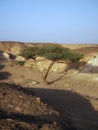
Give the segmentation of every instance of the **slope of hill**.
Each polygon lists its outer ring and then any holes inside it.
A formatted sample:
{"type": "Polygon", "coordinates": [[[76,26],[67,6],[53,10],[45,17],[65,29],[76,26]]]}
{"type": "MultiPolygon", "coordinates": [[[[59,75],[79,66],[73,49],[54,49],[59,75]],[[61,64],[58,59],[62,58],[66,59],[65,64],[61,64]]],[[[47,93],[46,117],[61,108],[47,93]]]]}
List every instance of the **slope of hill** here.
{"type": "Polygon", "coordinates": [[[20,50],[26,47],[27,46],[23,43],[17,42],[0,42],[0,49],[1,51],[12,52],[14,54],[18,54],[20,50]]]}

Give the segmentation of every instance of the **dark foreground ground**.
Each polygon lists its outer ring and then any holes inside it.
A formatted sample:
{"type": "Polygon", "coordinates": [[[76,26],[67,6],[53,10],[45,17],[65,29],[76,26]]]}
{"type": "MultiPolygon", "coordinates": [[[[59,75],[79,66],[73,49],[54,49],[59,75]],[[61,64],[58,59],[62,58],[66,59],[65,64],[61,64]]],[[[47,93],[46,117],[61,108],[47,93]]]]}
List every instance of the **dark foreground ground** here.
{"type": "Polygon", "coordinates": [[[29,89],[20,87],[20,86],[13,85],[2,83],[0,83],[0,130],[78,130],[73,126],[72,125],[71,120],[66,117],[66,119],[56,110],[52,107],[48,105],[45,103],[43,103],[39,97],[36,97],[33,91],[29,89]]]}
{"type": "Polygon", "coordinates": [[[42,101],[41,100],[39,97],[35,96],[33,89],[20,87],[20,86],[8,84],[6,83],[0,83],[0,130],[98,130],[98,126],[96,125],[90,124],[85,122],[85,123],[78,120],[77,121],[77,125],[73,123],[73,122],[69,116],[68,117],[68,113],[62,113],[64,112],[56,109],[58,108],[54,108],[42,101]]]}

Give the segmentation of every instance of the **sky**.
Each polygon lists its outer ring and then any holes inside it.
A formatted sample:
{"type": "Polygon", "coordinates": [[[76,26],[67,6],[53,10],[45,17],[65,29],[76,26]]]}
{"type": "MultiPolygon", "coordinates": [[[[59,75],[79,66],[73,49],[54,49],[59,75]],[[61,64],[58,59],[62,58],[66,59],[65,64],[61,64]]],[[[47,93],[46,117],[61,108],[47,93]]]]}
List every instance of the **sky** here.
{"type": "Polygon", "coordinates": [[[90,43],[94,44],[98,43],[98,0],[0,0],[0,41],[11,41],[32,42],[42,42],[61,43],[90,43]]]}

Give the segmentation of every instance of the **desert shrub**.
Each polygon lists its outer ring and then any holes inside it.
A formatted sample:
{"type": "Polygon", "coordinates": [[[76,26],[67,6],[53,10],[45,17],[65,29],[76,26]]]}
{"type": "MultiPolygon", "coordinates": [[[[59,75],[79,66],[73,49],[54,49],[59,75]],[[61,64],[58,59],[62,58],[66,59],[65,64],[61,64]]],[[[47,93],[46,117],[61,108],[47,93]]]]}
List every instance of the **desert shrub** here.
{"type": "Polygon", "coordinates": [[[24,65],[25,61],[19,61],[16,63],[22,66],[24,65]]]}

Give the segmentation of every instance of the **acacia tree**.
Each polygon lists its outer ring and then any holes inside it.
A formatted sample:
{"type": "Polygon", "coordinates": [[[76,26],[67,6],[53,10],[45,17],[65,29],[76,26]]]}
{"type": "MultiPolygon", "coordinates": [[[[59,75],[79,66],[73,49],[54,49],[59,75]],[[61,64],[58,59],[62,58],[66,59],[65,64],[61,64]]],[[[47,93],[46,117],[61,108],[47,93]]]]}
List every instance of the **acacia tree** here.
{"type": "MultiPolygon", "coordinates": [[[[59,45],[49,45],[51,46],[46,46],[36,47],[38,46],[33,47],[29,47],[23,50],[21,50],[20,55],[26,58],[26,59],[33,58],[35,61],[37,67],[36,58],[38,56],[42,56],[52,61],[47,70],[44,76],[42,75],[43,80],[48,84],[47,77],[49,73],[49,72],[52,67],[54,63],[61,60],[66,61],[76,62],[80,60],[83,56],[82,54],[74,52],[67,48],[65,48],[59,45]]],[[[38,70],[38,67],[37,68],[38,70]]]]}

